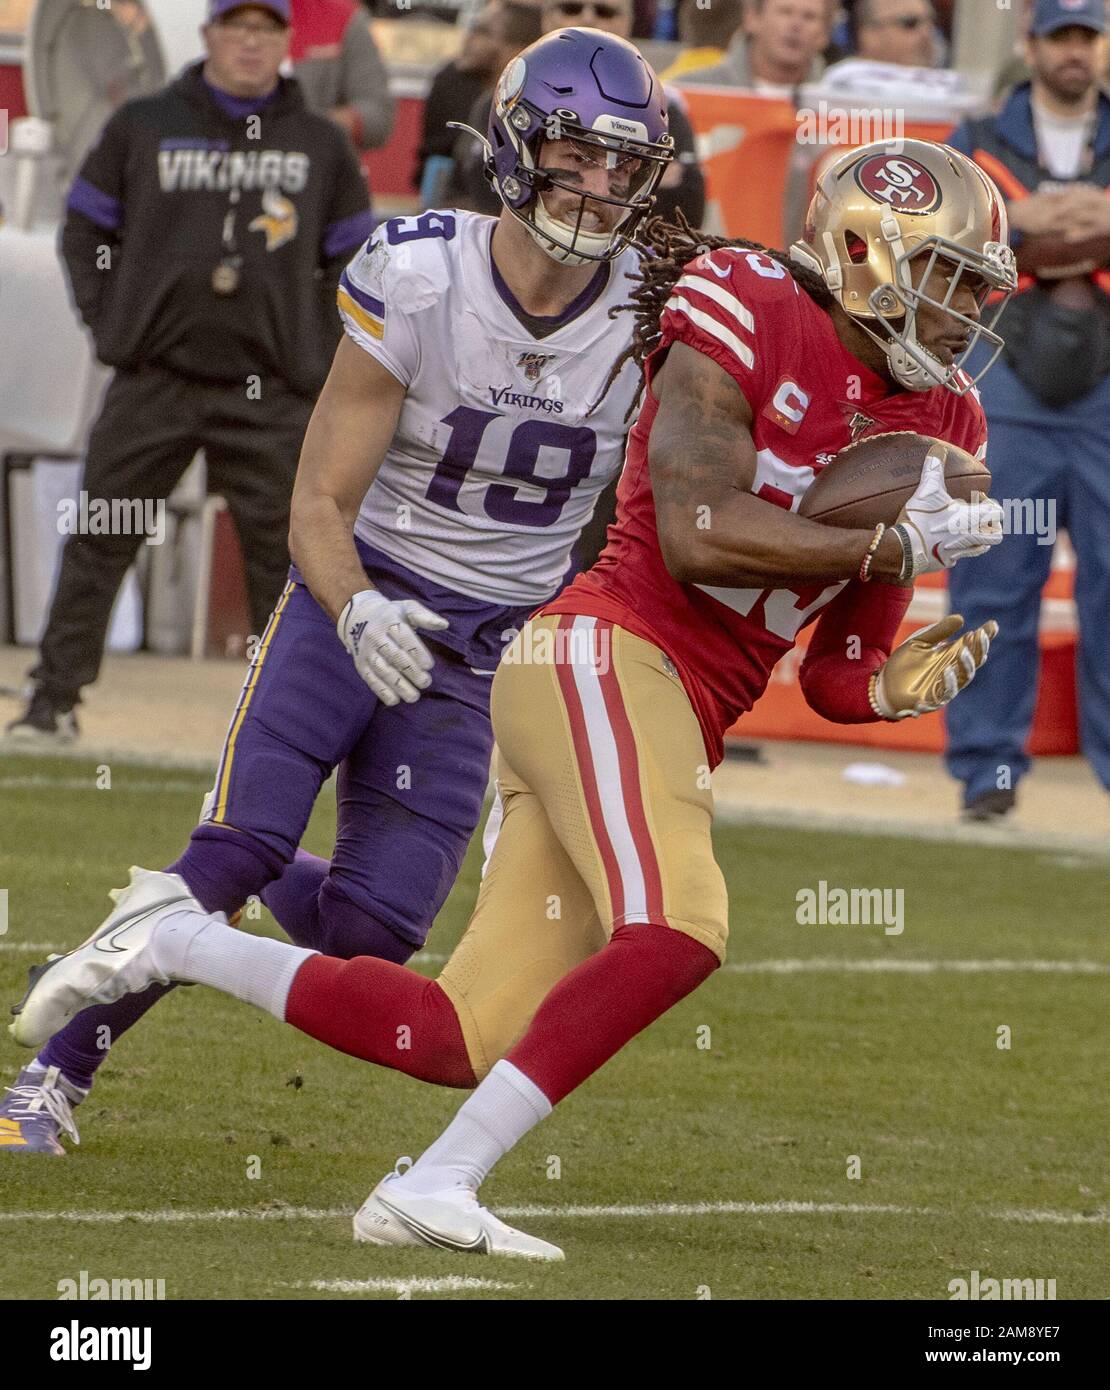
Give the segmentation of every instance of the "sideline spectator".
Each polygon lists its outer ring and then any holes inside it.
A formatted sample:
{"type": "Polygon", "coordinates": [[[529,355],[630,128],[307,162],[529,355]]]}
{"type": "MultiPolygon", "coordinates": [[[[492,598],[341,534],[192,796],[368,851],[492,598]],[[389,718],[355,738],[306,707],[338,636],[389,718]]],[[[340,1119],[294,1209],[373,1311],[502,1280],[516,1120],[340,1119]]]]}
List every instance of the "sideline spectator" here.
{"type": "MultiPolygon", "coordinates": [[[[82,487],[90,499],[141,516],[168,497],[200,447],[206,452],[209,488],[226,498],[242,544],[254,632],[261,633],[287,575],[289,503],[304,432],[340,334],[335,295],[340,272],[373,227],[365,185],[354,151],[335,123],[307,110],[297,80],[278,75],[289,46],[289,0],[212,0],[203,34],[207,54],[160,93],[125,103],[110,118],[71,188],[61,245],[77,307],[93,334],[99,359],[116,369],[88,443],[82,487]]],[[[99,527],[68,537],[27,710],[8,729],[17,738],[65,741],[77,735],[74,705],[98,675],[109,618],[118,589],[144,538],[137,525],[101,535],[99,527]]]]}
{"type": "Polygon", "coordinates": [[[888,63],[908,67],[932,68],[937,60],[937,27],[935,10],[931,0],[857,0],[849,13],[849,30],[853,46],[852,56],[876,63],[888,63]]]}
{"type": "Polygon", "coordinates": [[[858,0],[851,13],[850,22],[856,53],[829,67],[817,85],[807,91],[807,100],[824,99],[850,106],[883,106],[897,109],[905,119],[960,119],[980,104],[962,74],[936,65],[942,46],[932,0],[858,0]]]}
{"type": "Polygon", "coordinates": [[[497,214],[502,206],[481,176],[482,146],[470,136],[447,127],[448,121],[462,122],[485,134],[494,83],[509,60],[541,36],[539,6],[493,0],[477,13],[468,27],[459,56],[436,74],[425,110],[418,185],[425,206],[457,206],[497,214]],[[426,169],[426,161],[436,156],[438,162],[426,169]],[[480,125],[473,119],[478,112],[484,114],[480,125]]]}
{"type": "Polygon", "coordinates": [[[352,0],[291,0],[292,43],[290,53],[294,74],[301,86],[309,109],[326,114],[346,132],[357,151],[367,151],[385,144],[392,133],[395,111],[387,73],[371,31],[367,13],[352,0]]]}
{"type": "Polygon", "coordinates": [[[421,142],[413,177],[413,187],[421,190],[429,158],[451,160],[458,132],[448,128],[449,121],[465,121],[474,104],[489,85],[490,55],[498,46],[497,26],[486,19],[497,7],[490,5],[476,14],[465,26],[459,53],[434,73],[424,105],[421,142]]]}
{"type": "Polygon", "coordinates": [[[743,25],[736,31],[722,63],[692,72],[683,78],[683,85],[735,87],[792,100],[803,83],[817,80],[824,69],[823,53],[829,42],[836,0],[748,0],[743,25]]]}
{"type": "Polygon", "coordinates": [[[1027,47],[1033,82],[1018,87],[998,115],[964,124],[949,142],[974,158],[1006,194],[1022,287],[1001,320],[1007,348],[979,388],[989,424],[993,496],[1022,501],[1005,542],[972,566],[959,567],[948,576],[952,607],[973,626],[991,616],[1000,623],[989,661],[971,687],[947,710],[947,765],[963,786],[964,815],[980,822],[1000,819],[1014,807],[1018,783],[1031,766],[1025,747],[1035,707],[1041,590],[1049,574],[1053,545],[1039,544],[1028,511],[1065,526],[1077,557],[1075,596],[1079,622],[1078,695],[1083,749],[1102,784],[1110,789],[1110,487],[1110,323],[1110,101],[1097,86],[1105,59],[1107,20],[1105,0],[1037,0],[1027,47]]]}
{"type": "Polygon", "coordinates": [[[729,44],[743,21],[743,0],[710,0],[704,4],[696,0],[681,0],[678,16],[678,36],[684,47],[676,59],[660,76],[666,82],[685,80],[686,73],[721,63],[725,58],[729,44]]]}

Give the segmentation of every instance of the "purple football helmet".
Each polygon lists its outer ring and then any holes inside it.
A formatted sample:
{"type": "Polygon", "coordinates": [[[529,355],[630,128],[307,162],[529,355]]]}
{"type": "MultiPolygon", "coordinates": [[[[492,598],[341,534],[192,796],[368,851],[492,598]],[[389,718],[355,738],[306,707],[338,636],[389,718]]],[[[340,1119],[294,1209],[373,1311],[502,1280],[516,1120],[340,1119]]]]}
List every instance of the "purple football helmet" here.
{"type": "Polygon", "coordinates": [[[659,79],[631,42],[590,28],[563,28],[541,38],[508,63],[498,80],[489,122],[486,173],[504,206],[521,222],[553,260],[576,265],[612,260],[626,248],[637,226],[653,204],[656,187],[674,151],[668,132],[667,100],[659,79]],[[543,142],[567,141],[567,162],[576,165],[599,164],[617,173],[607,195],[584,192],[576,168],[540,167],[543,142]],[[580,199],[571,221],[554,217],[543,204],[541,192],[554,187],[575,194],[580,199]],[[614,225],[606,231],[598,204],[623,209],[614,225]]]}

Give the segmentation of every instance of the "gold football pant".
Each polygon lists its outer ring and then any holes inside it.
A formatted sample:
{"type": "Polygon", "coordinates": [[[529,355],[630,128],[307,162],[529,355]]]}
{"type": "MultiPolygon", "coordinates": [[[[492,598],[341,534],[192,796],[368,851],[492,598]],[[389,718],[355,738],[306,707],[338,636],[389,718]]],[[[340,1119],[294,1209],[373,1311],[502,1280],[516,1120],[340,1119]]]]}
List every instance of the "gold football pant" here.
{"type": "Polygon", "coordinates": [[[686,933],[723,959],[727,934],[727,892],[710,843],[712,800],[704,742],[691,703],[676,673],[657,647],[608,622],[590,617],[552,615],[532,620],[507,651],[492,685],[492,720],[498,747],[495,768],[503,815],[470,925],[438,980],[456,1009],[475,1075],[480,1079],[522,1037],[543,998],[561,978],[605,945],[614,927],[647,922],[686,933]]]}

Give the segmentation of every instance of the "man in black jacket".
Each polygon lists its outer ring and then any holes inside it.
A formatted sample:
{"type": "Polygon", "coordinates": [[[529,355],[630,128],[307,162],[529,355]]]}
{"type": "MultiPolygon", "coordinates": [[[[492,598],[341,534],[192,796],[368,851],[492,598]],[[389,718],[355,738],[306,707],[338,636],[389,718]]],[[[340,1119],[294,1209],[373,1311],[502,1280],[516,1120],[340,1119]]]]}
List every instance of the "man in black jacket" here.
{"type": "MultiPolygon", "coordinates": [[[[289,44],[289,0],[212,0],[204,36],[208,56],[159,94],[127,103],[109,120],[71,188],[61,245],[77,306],[92,332],[100,360],[116,369],[88,444],[83,482],[90,518],[97,510],[119,522],[146,515],[172,491],[199,448],[205,449],[209,489],[225,496],[242,541],[254,631],[261,633],[286,575],[289,502],[304,431],[340,334],[334,296],[341,270],[373,227],[366,189],[357,160],[341,130],[325,117],[307,111],[298,83],[278,75],[289,44]]],[[[77,733],[73,710],[82,688],[96,679],[114,598],[144,536],[119,523],[114,534],[72,534],[67,542],[28,709],[8,730],[16,738],[67,739],[77,733]]]]}

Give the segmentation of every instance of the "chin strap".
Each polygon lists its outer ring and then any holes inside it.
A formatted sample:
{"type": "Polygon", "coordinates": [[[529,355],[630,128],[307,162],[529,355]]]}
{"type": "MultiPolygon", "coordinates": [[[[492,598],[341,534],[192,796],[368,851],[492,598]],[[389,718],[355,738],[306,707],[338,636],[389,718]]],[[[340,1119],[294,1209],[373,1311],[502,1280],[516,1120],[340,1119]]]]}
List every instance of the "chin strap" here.
{"type": "Polygon", "coordinates": [[[859,317],[851,315],[852,319],[876,344],[886,355],[892,375],[904,389],[917,392],[927,391],[939,385],[945,385],[949,379],[949,373],[939,359],[935,359],[916,341],[911,342],[902,335],[904,341],[880,333],[859,317]]]}

